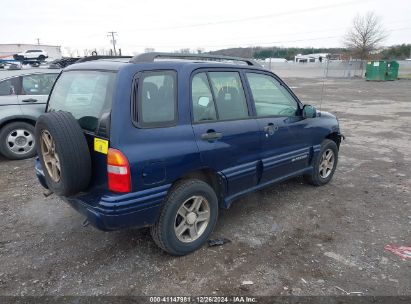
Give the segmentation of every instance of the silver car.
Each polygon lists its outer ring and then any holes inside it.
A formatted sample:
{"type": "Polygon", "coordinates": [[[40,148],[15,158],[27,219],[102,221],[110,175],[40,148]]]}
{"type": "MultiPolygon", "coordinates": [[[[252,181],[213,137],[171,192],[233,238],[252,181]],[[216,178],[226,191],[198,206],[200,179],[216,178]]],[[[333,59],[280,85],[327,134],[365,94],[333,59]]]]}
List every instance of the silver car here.
{"type": "Polygon", "coordinates": [[[37,117],[44,113],[49,93],[56,79],[60,72],[60,69],[49,69],[40,68],[36,69],[16,70],[6,70],[0,71],[0,153],[10,159],[22,159],[34,156],[36,153],[34,134],[34,127],[37,117]]]}

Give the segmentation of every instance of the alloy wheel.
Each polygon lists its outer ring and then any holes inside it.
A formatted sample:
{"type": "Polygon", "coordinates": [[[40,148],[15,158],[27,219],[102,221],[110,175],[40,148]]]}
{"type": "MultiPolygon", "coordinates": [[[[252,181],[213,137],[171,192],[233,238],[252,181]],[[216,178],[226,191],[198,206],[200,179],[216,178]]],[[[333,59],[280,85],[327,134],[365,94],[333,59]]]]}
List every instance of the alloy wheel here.
{"type": "Polygon", "coordinates": [[[319,167],[319,172],[320,176],[324,179],[328,177],[331,173],[334,167],[335,157],[334,153],[332,149],[327,149],[322,155],[319,167]]]}
{"type": "Polygon", "coordinates": [[[57,183],[60,180],[61,170],[59,158],[55,148],[55,143],[51,135],[47,130],[43,130],[41,136],[41,150],[43,159],[48,173],[52,180],[57,183]]]}
{"type": "Polygon", "coordinates": [[[182,203],[182,204],[178,210],[174,223],[174,228],[175,234],[180,241],[186,243],[192,242],[199,238],[203,234],[207,227],[209,223],[210,219],[210,209],[208,201],[205,197],[196,195],[191,197],[182,203]]]}

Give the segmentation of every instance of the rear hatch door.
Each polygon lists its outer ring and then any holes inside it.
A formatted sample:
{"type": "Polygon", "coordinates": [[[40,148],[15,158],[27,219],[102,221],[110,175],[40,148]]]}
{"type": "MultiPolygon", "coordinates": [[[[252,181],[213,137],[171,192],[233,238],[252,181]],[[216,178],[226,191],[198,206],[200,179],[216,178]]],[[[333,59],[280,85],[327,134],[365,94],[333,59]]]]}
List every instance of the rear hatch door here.
{"type": "Polygon", "coordinates": [[[95,187],[99,188],[107,186],[107,151],[109,146],[110,132],[110,117],[114,86],[117,73],[109,71],[71,70],[62,73],[58,79],[51,93],[47,109],[48,112],[55,111],[66,111],[71,113],[76,119],[83,130],[89,146],[89,149],[92,160],[92,170],[91,187],[95,187]]]}

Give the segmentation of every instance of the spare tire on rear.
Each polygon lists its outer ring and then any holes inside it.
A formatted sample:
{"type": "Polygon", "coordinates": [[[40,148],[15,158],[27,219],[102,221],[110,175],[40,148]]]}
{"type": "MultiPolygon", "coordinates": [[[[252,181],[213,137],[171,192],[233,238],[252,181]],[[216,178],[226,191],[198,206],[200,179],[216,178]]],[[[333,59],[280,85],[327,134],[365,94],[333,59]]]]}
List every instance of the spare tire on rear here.
{"type": "Polygon", "coordinates": [[[87,142],[83,131],[77,121],[70,112],[59,111],[42,114],[38,119],[35,128],[35,137],[37,144],[37,151],[43,170],[47,184],[50,190],[61,196],[68,196],[73,195],[83,190],[88,187],[91,176],[91,158],[87,142]]]}

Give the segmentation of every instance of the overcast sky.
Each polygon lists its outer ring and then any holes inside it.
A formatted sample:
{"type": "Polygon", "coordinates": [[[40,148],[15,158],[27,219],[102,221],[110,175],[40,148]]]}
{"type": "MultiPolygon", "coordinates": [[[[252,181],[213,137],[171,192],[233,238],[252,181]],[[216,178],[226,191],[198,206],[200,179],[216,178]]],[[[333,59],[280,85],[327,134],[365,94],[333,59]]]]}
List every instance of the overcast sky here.
{"type": "Polygon", "coordinates": [[[411,43],[411,6],[409,0],[359,0],[355,1],[343,0],[304,0],[284,1],[262,0],[248,1],[208,0],[202,1],[184,0],[180,1],[160,0],[147,1],[115,0],[108,1],[72,0],[20,0],[3,3],[0,21],[0,43],[36,43],[36,38],[40,38],[42,44],[61,45],[63,50],[67,47],[80,50],[80,54],[86,49],[110,48],[110,40],[107,36],[107,31],[117,31],[117,46],[123,49],[123,54],[141,52],[146,48],[154,48],[159,51],[169,51],[185,48],[212,50],[229,47],[246,46],[271,46],[332,47],[342,46],[342,37],[349,27],[355,15],[373,11],[380,17],[390,36],[384,43],[386,45],[411,43]]]}

